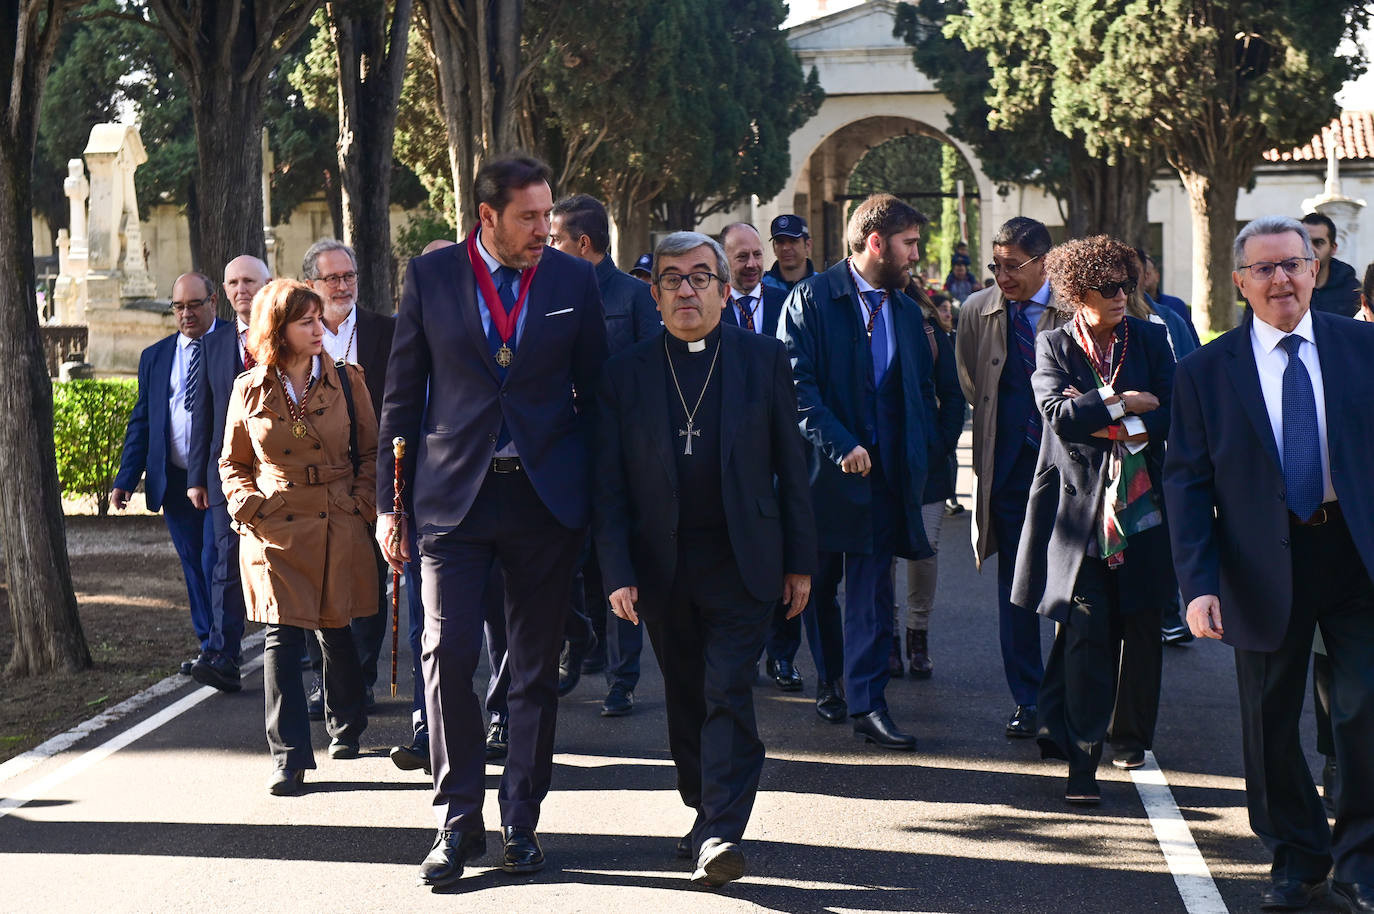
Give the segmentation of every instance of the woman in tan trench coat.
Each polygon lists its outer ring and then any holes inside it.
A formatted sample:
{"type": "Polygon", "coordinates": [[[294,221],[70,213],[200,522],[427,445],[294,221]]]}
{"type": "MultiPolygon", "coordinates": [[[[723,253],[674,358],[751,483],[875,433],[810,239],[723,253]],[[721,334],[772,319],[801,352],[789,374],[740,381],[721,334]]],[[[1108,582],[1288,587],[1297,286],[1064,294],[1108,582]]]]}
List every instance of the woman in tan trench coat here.
{"type": "Polygon", "coordinates": [[[376,417],[359,367],[344,366],[357,422],[352,424],[339,369],[322,356],[322,301],[308,285],[290,280],[275,280],[260,290],[254,301],[247,345],[258,365],[237,378],[229,404],[220,467],[230,514],[242,538],[240,563],[249,619],[266,624],[265,671],[266,734],[276,770],[268,789],[279,796],[300,792],[305,770],[315,767],[300,662],[308,631],[322,645],[330,758],[356,758],[366,721],[361,670],[349,627],[350,619],[376,613],[377,581],[369,525],[375,521],[376,417]],[[356,453],[351,453],[351,426],[356,440],[356,453]]]}

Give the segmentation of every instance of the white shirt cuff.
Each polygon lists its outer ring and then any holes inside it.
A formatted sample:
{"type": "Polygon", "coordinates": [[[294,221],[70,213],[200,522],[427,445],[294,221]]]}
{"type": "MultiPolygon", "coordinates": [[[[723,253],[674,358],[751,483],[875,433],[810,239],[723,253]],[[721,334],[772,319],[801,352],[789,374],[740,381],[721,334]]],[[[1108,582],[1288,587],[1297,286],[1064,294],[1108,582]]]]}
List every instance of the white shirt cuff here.
{"type": "MultiPolygon", "coordinates": [[[[1146,434],[1147,430],[1139,416],[1125,416],[1122,422],[1123,427],[1131,436],[1146,434]]],[[[1136,454],[1148,447],[1148,441],[1126,443],[1129,453],[1136,454]]]]}
{"type": "Polygon", "coordinates": [[[1097,391],[1101,397],[1109,413],[1111,419],[1116,420],[1122,418],[1125,412],[1124,404],[1120,399],[1116,403],[1108,404],[1105,402],[1109,397],[1116,395],[1108,388],[1097,388],[1097,391]]]}

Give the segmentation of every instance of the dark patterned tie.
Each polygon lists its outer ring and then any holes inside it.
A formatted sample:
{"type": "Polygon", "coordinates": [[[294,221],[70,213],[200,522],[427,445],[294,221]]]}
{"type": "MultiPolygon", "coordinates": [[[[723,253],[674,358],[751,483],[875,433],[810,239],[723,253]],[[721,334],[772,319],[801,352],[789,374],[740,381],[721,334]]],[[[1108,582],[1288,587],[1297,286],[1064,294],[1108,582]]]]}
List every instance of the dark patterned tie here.
{"type": "MultiPolygon", "coordinates": [[[[1013,336],[1020,358],[1028,377],[1032,377],[1036,366],[1035,345],[1035,334],[1025,310],[1026,302],[1009,303],[1014,309],[1011,323],[1013,336]]],[[[1027,423],[1025,434],[1026,443],[1038,450],[1042,435],[1042,419],[1037,407],[1032,413],[1027,423]]]]}
{"type": "Polygon", "coordinates": [[[1288,353],[1288,363],[1282,378],[1283,471],[1288,509],[1304,522],[1313,515],[1321,504],[1324,489],[1315,398],[1309,373],[1298,352],[1303,339],[1296,335],[1288,335],[1279,343],[1288,353]]]}
{"type": "Polygon", "coordinates": [[[741,319],[740,325],[745,329],[753,332],[756,328],[754,317],[754,312],[757,306],[758,299],[753,296],[741,296],[735,300],[741,319]]]}
{"type": "Polygon", "coordinates": [[[201,346],[203,342],[199,339],[194,339],[188,345],[190,357],[185,384],[184,408],[189,412],[194,412],[196,395],[198,390],[201,361],[201,346]]]}

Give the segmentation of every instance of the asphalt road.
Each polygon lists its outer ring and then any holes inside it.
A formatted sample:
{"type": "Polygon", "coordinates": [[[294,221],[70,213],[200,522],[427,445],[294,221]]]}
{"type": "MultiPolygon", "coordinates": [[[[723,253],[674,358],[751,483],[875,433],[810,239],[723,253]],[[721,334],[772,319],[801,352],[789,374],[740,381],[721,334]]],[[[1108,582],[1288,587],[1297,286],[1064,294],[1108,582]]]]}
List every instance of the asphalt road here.
{"type": "MultiPolygon", "coordinates": [[[[1002,728],[1011,707],[997,648],[994,572],[973,570],[966,513],[947,520],[937,610],[932,619],[933,679],[894,681],[887,692],[895,719],[920,739],[916,753],[891,753],[854,741],[848,726],[826,724],[814,714],[812,664],[803,646],[804,696],[788,696],[763,682],[754,691],[768,759],[746,842],[748,876],[722,891],[703,891],[688,883],[689,865],[673,857],[673,844],[692,822],[677,796],[667,752],[661,681],[648,651],[634,715],[612,720],[597,715],[605,685],[589,676],[560,708],[554,788],[543,809],[540,832],[549,864],[539,875],[515,878],[500,872],[495,766],[488,767],[488,854],[448,893],[417,887],[414,876],[434,836],[426,777],[394,769],[384,751],[409,735],[409,707],[403,699],[384,699],[363,738],[362,759],[329,761],[322,725],[315,725],[319,764],[301,798],[273,798],[264,789],[271,767],[263,736],[262,675],[257,667],[238,696],[212,694],[173,717],[176,703],[200,691],[181,683],[140,710],[25,771],[0,767],[0,829],[0,911],[292,911],[653,912],[814,911],[845,912],[1194,912],[1224,910],[1195,889],[1213,884],[1226,911],[1254,911],[1268,872],[1265,852],[1246,824],[1231,651],[1215,643],[1168,649],[1155,756],[1205,866],[1176,883],[1139,791],[1128,775],[1104,764],[1102,806],[1082,813],[1063,803],[1063,764],[1041,761],[1032,742],[1006,740],[1002,728]],[[165,717],[169,719],[110,754],[110,739],[125,741],[165,717]]],[[[1316,765],[1309,709],[1304,740],[1316,765]]],[[[1340,910],[1328,900],[1311,910],[1340,910]]]]}

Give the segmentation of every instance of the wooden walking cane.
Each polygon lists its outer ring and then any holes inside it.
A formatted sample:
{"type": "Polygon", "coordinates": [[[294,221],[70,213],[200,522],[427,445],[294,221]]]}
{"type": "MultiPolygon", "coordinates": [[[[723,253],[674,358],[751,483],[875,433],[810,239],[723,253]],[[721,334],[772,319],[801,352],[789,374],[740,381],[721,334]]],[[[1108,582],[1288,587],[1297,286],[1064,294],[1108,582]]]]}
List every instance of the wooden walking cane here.
{"type": "MultiPolygon", "coordinates": [[[[397,697],[397,669],[399,618],[399,594],[401,573],[393,568],[392,575],[392,633],[391,656],[391,697],[397,697]]],[[[403,462],[406,446],[405,438],[396,436],[393,440],[394,460],[394,479],[393,512],[402,518],[404,517],[403,499],[403,462]]],[[[403,519],[398,519],[392,530],[392,555],[399,555],[403,519]]]]}

